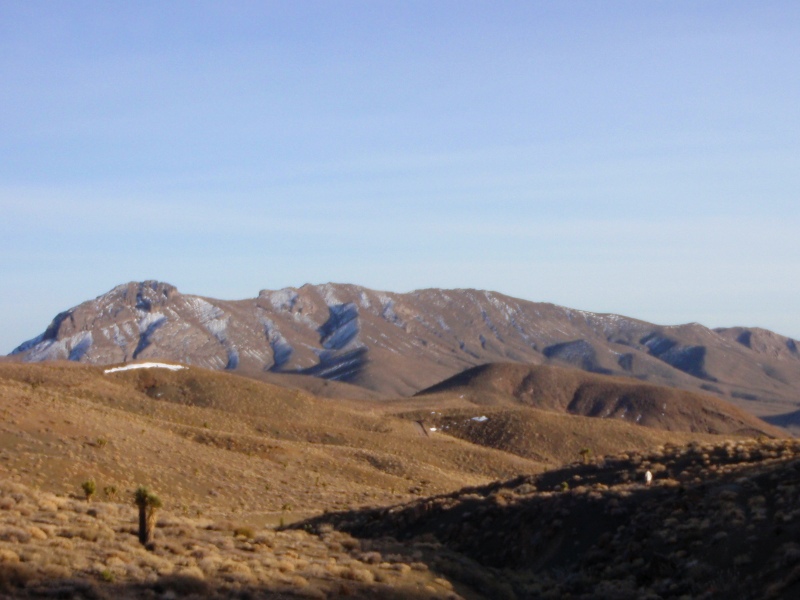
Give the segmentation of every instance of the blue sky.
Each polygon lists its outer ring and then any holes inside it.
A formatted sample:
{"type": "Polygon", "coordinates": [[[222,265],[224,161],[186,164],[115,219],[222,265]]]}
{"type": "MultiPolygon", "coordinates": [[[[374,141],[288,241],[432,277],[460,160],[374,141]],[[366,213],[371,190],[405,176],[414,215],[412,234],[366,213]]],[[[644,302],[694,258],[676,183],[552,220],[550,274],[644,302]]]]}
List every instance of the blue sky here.
{"type": "Polygon", "coordinates": [[[0,0],[0,248],[2,259],[0,353],[43,331],[55,314],[130,280],[161,279],[186,292],[227,299],[254,297],[259,290],[335,281],[400,292],[427,287],[472,287],[599,312],[614,312],[663,324],[697,321],[710,326],[760,326],[800,338],[800,247],[800,2],[668,1],[471,2],[467,0],[275,2],[36,2],[0,0]]]}

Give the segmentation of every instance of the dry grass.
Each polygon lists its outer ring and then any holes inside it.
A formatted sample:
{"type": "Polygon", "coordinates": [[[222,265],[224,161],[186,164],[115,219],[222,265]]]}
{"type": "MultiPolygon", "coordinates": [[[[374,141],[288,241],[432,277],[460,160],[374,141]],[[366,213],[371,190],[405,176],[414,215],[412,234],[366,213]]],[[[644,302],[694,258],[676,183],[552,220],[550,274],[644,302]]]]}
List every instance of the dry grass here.
{"type": "Polygon", "coordinates": [[[166,511],[159,520],[154,544],[148,551],[139,544],[136,535],[136,510],[132,505],[97,502],[90,505],[82,501],[32,490],[20,484],[0,479],[0,595],[5,598],[48,597],[140,598],[160,596],[167,592],[179,596],[228,597],[246,592],[271,598],[283,594],[293,597],[326,598],[339,594],[344,585],[352,598],[372,598],[387,585],[398,598],[406,591],[414,598],[417,590],[428,588],[425,598],[456,598],[450,583],[423,569],[415,568],[411,549],[393,557],[394,565],[405,565],[404,569],[383,568],[376,552],[362,552],[361,542],[346,534],[332,531],[320,537],[301,531],[275,531],[272,527],[244,533],[232,524],[180,516],[166,511]]]}
{"type": "Polygon", "coordinates": [[[486,408],[489,422],[472,422],[470,418],[486,411],[450,400],[449,409],[421,398],[402,402],[332,401],[227,374],[200,370],[128,372],[107,376],[98,368],[67,364],[25,365],[1,363],[0,380],[0,597],[160,598],[165,597],[451,598],[612,597],[722,597],[733,581],[753,597],[791,597],[799,584],[797,445],[792,442],[734,440],[670,433],[631,425],[511,407],[486,408]],[[130,495],[142,483],[164,499],[152,549],[137,544],[137,517],[130,495]],[[464,424],[446,434],[423,435],[414,421],[422,415],[429,424],[464,424]],[[94,480],[97,494],[87,503],[80,484],[94,480]],[[640,482],[647,469],[656,477],[647,489],[640,482]],[[582,464],[581,448],[592,449],[588,464],[582,464]],[[750,588],[734,573],[751,575],[750,588]],[[296,530],[277,527],[300,522],[296,530]]]}
{"type": "Polygon", "coordinates": [[[355,405],[317,399],[310,395],[223,373],[192,369],[176,373],[145,370],[106,375],[98,368],[67,364],[20,365],[0,364],[0,462],[10,479],[59,494],[82,494],[80,485],[87,480],[96,481],[96,499],[111,500],[144,484],[159,490],[172,509],[187,515],[239,515],[258,524],[289,522],[323,510],[392,503],[413,497],[412,489],[436,494],[469,482],[475,484],[518,473],[541,470],[542,465],[454,439],[421,439],[412,422],[384,414],[380,404],[366,402],[355,405]]]}

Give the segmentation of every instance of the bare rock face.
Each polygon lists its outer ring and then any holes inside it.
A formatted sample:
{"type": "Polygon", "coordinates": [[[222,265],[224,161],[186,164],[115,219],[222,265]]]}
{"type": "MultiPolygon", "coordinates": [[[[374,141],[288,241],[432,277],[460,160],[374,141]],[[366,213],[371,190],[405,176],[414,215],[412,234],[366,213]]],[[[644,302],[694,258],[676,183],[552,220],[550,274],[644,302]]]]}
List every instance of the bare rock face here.
{"type": "Polygon", "coordinates": [[[629,376],[662,385],[715,393],[759,415],[771,415],[796,410],[800,401],[800,352],[796,341],[764,330],[739,328],[712,330],[696,323],[667,327],[617,315],[584,312],[550,304],[530,302],[487,291],[426,289],[404,294],[376,291],[353,285],[329,284],[260,292],[254,299],[227,301],[182,294],[166,282],[148,281],[121,285],[101,296],[58,315],[42,335],[19,346],[12,354],[26,361],[66,359],[96,364],[118,363],[138,359],[165,359],[212,368],[255,373],[264,371],[302,373],[355,384],[390,395],[408,395],[476,365],[497,362],[564,365],[598,373],[629,376]]]}

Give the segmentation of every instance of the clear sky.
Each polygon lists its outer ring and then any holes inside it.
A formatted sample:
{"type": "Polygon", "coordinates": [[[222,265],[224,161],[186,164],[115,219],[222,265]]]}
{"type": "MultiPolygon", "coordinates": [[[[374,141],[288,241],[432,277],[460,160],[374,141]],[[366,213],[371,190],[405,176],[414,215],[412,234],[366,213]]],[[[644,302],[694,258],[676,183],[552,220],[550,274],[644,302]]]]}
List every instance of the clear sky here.
{"type": "Polygon", "coordinates": [[[760,326],[800,338],[800,2],[763,0],[499,1],[154,1],[40,2],[0,0],[0,353],[43,331],[55,314],[129,280],[160,279],[186,292],[227,299],[255,297],[259,290],[333,281],[398,292],[427,287],[471,287],[598,312],[614,312],[663,324],[697,321],[709,326],[760,326]]]}

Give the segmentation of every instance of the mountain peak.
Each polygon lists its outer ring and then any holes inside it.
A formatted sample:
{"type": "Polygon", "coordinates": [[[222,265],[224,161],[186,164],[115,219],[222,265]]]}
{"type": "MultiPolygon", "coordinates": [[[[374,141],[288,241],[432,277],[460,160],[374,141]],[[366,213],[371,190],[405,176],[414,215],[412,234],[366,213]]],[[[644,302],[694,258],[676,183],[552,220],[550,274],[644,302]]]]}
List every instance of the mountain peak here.
{"type": "Polygon", "coordinates": [[[138,282],[134,281],[119,285],[115,287],[105,294],[99,296],[96,300],[100,300],[108,298],[119,298],[128,302],[140,302],[145,301],[149,303],[163,304],[179,293],[176,287],[168,283],[155,280],[146,280],[138,282]]]}

